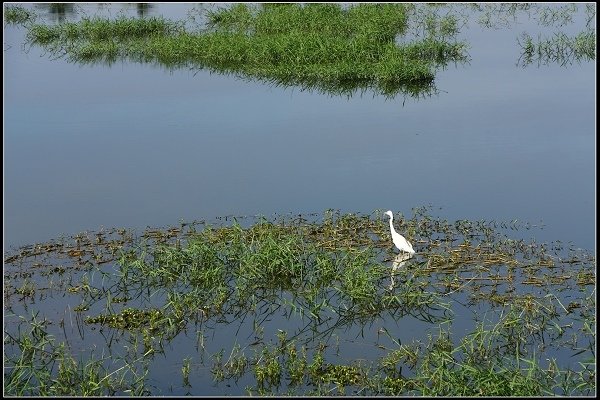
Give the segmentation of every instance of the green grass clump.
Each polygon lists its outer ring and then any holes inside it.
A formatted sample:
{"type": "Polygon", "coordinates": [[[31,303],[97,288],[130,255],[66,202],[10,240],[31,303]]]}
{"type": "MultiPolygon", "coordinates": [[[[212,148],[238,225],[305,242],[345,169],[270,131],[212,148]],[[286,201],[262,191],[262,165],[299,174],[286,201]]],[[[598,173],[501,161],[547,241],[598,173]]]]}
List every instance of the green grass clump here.
{"type": "MultiPolygon", "coordinates": [[[[322,249],[322,244],[309,238],[310,233],[292,226],[284,226],[263,221],[246,230],[237,225],[215,229],[207,229],[190,237],[186,245],[176,246],[160,245],[150,252],[141,246],[140,250],[125,252],[121,259],[121,276],[128,276],[132,273],[143,277],[147,283],[164,288],[183,288],[197,294],[193,296],[197,301],[190,308],[206,300],[200,307],[208,310],[222,307],[224,303],[212,304],[217,299],[228,299],[232,303],[245,304],[251,296],[264,291],[294,291],[312,305],[328,291],[336,287],[350,306],[372,311],[381,306],[376,296],[380,280],[386,276],[383,268],[377,268],[376,254],[368,247],[362,250],[346,252],[322,249]]],[[[179,307],[187,302],[180,300],[170,303],[179,307]]]]}
{"type": "MultiPolygon", "coordinates": [[[[429,334],[427,340],[401,345],[387,334],[398,346],[390,348],[381,347],[387,353],[377,361],[369,363],[354,361],[346,364],[329,363],[322,342],[309,355],[306,346],[299,348],[295,339],[287,340],[285,331],[279,331],[279,343],[264,344],[249,358],[237,344],[232,350],[229,359],[223,364],[221,357],[223,350],[217,355],[212,371],[218,381],[231,377],[239,378],[249,369],[253,371],[256,386],[247,388],[250,394],[293,395],[306,394],[306,387],[313,387],[312,395],[322,395],[334,392],[343,395],[349,394],[399,396],[518,396],[589,395],[594,393],[593,364],[578,371],[559,369],[554,360],[547,360],[547,366],[543,367],[536,356],[526,356],[502,345],[504,332],[496,327],[486,327],[479,325],[475,331],[468,333],[456,346],[450,330],[440,329],[438,336],[429,334]],[[285,393],[281,390],[286,379],[290,381],[285,393]]],[[[518,323],[526,323],[528,319],[521,319],[518,323]]]]}
{"type": "Polygon", "coordinates": [[[334,4],[308,4],[304,6],[297,4],[270,6],[254,9],[242,3],[231,8],[209,13],[209,20],[215,32],[207,34],[198,50],[207,52],[198,55],[199,59],[208,60],[212,66],[228,69],[233,72],[247,71],[251,75],[282,82],[307,83],[311,84],[343,82],[368,82],[376,86],[393,84],[404,85],[417,84],[426,85],[432,82],[434,77],[432,68],[437,62],[462,56],[463,45],[437,42],[432,38],[403,45],[395,44],[396,36],[405,34],[409,14],[403,4],[364,4],[352,6],[346,9],[334,4]]]}
{"type": "Polygon", "coordinates": [[[69,22],[58,25],[61,32],[65,35],[65,39],[72,40],[88,40],[93,42],[107,40],[111,39],[124,41],[136,38],[150,38],[170,35],[176,33],[179,29],[176,24],[159,17],[143,18],[137,19],[122,17],[115,20],[110,20],[99,18],[84,18],[80,22],[74,23],[69,22]]]}
{"type": "Polygon", "coordinates": [[[380,370],[385,374],[376,376],[371,383],[378,393],[389,395],[432,396],[539,396],[589,394],[595,391],[593,379],[595,362],[590,366],[581,365],[580,371],[576,372],[569,369],[562,370],[558,368],[554,360],[546,359],[547,367],[542,367],[540,359],[533,354],[528,356],[519,345],[507,345],[507,340],[521,342],[538,332],[513,332],[510,327],[518,325],[525,331],[531,326],[529,317],[520,315],[520,307],[511,307],[507,313],[493,326],[486,326],[482,323],[461,339],[459,345],[454,345],[450,331],[441,329],[438,336],[429,335],[427,343],[417,342],[410,344],[403,344],[380,359],[380,370]],[[411,374],[398,374],[402,366],[408,367],[411,374]]]}
{"type": "Polygon", "coordinates": [[[358,88],[372,88],[377,92],[392,95],[401,91],[413,95],[431,90],[435,69],[438,65],[465,59],[465,45],[430,35],[426,38],[406,43],[396,43],[396,38],[406,34],[410,9],[402,4],[361,4],[345,7],[335,4],[293,4],[254,6],[238,4],[231,7],[207,12],[208,29],[200,32],[187,32],[179,24],[160,18],[148,18],[138,19],[121,17],[115,20],[96,18],[84,18],[78,22],[67,22],[52,26],[36,24],[29,31],[29,40],[59,54],[65,54],[74,62],[113,62],[120,58],[144,62],[154,62],[170,67],[197,67],[262,80],[276,84],[316,88],[335,93],[350,92],[358,88]]]}
{"type": "Polygon", "coordinates": [[[338,4],[313,4],[309,3],[305,5],[295,4],[265,4],[259,9],[243,4],[239,4],[227,9],[207,12],[210,26],[217,31],[224,32],[248,34],[253,36],[270,35],[285,35],[293,33],[318,33],[326,37],[337,37],[347,39],[357,39],[374,42],[391,42],[399,34],[403,34],[407,28],[408,15],[406,7],[400,4],[361,4],[344,9],[338,4]]]}
{"type": "Polygon", "coordinates": [[[74,49],[86,44],[100,44],[105,41],[122,42],[140,38],[147,39],[163,36],[172,35],[181,30],[177,24],[159,17],[145,18],[140,19],[123,17],[113,20],[94,17],[96,18],[85,18],[77,22],[66,22],[55,25],[36,24],[31,27],[27,37],[32,43],[41,45],[58,44],[66,46],[73,46],[74,49]]]}
{"type": "Polygon", "coordinates": [[[72,356],[70,346],[63,342],[58,343],[54,336],[47,333],[47,322],[33,321],[31,325],[31,329],[17,336],[5,335],[4,345],[16,346],[17,350],[13,354],[4,356],[4,393],[9,396],[49,396],[53,397],[72,396],[103,396],[122,395],[126,393],[137,395],[147,394],[143,386],[143,379],[131,380],[131,375],[136,375],[135,366],[127,364],[125,366],[112,371],[106,367],[106,359],[96,358],[93,354],[86,359],[82,357],[78,360],[72,356]]]}
{"type": "Polygon", "coordinates": [[[26,22],[31,21],[35,19],[35,14],[28,10],[20,6],[9,6],[4,7],[4,21],[8,24],[14,25],[25,24],[26,22]]]}

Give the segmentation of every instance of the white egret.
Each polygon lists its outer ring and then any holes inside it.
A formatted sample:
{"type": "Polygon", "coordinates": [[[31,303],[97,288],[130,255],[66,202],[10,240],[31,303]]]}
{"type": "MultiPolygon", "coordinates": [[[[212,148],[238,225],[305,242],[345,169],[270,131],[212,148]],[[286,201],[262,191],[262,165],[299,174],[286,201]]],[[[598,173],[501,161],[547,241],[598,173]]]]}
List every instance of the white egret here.
{"type": "Polygon", "coordinates": [[[396,232],[394,228],[392,223],[393,219],[393,214],[391,210],[389,210],[384,213],[390,217],[389,221],[392,239],[394,244],[401,252],[405,252],[413,255],[415,252],[412,246],[403,236],[396,232]]]}

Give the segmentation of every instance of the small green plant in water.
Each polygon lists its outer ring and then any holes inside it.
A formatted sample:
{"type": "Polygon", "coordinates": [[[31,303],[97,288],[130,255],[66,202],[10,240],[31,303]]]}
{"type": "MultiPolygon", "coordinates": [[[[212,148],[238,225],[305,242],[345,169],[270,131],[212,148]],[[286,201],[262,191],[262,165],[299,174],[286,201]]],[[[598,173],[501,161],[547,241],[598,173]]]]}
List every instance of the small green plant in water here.
{"type": "Polygon", "coordinates": [[[24,24],[29,21],[31,21],[36,17],[33,13],[21,6],[15,6],[9,5],[4,7],[4,19],[7,24],[18,25],[24,24]]]}

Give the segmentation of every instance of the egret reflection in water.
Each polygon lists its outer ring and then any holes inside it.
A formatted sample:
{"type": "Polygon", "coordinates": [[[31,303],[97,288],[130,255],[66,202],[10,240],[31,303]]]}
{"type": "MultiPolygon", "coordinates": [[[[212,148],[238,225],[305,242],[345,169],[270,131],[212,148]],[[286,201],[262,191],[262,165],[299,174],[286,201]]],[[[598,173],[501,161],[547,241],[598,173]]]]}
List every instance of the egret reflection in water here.
{"type": "Polygon", "coordinates": [[[395,275],[397,270],[404,266],[406,264],[407,260],[413,257],[413,253],[401,252],[394,258],[394,259],[392,263],[391,282],[388,288],[391,290],[393,289],[395,284],[395,280],[394,275],[395,275]]]}

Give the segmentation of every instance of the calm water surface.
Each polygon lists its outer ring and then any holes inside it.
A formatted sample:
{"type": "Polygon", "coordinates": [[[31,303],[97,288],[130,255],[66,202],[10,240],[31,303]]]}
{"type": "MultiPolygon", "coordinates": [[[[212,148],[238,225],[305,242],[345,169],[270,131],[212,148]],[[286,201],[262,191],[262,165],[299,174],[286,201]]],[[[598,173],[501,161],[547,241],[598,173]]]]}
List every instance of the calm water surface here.
{"type": "MultiPolygon", "coordinates": [[[[4,55],[4,172],[4,246],[17,246],[100,227],[137,227],[171,225],[180,219],[191,220],[226,215],[320,212],[328,208],[369,213],[376,209],[393,209],[410,216],[412,207],[432,204],[439,216],[454,219],[522,220],[546,225],[543,231],[535,234],[539,240],[563,240],[588,249],[595,249],[595,63],[517,67],[520,52],[515,38],[524,30],[534,34],[541,29],[528,19],[508,29],[484,29],[475,24],[465,35],[470,44],[471,63],[442,70],[435,79],[441,94],[421,100],[375,98],[368,94],[348,99],[269,86],[202,71],[167,71],[157,66],[120,63],[109,66],[82,66],[52,59],[36,48],[22,51],[23,31],[5,26],[4,55]]],[[[191,5],[155,4],[147,13],[183,19],[191,5]]],[[[121,5],[112,7],[111,16],[123,11],[135,16],[135,9],[121,5]]],[[[90,14],[100,12],[95,4],[84,9],[90,14]]]]}

